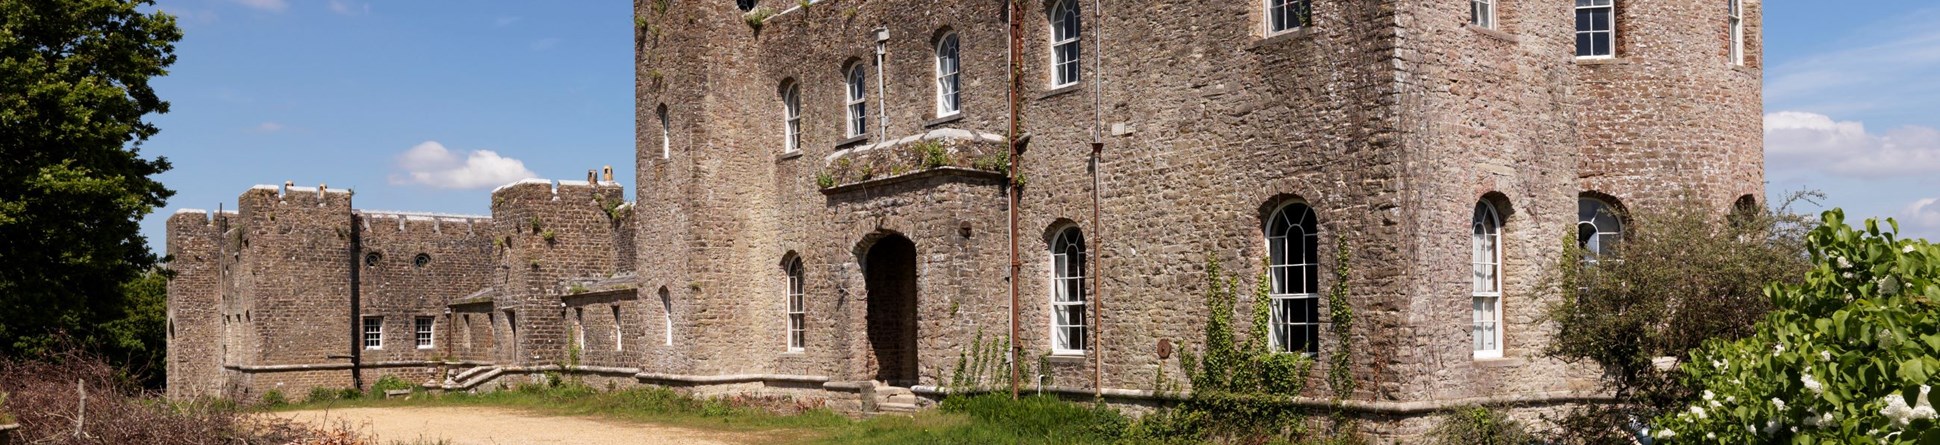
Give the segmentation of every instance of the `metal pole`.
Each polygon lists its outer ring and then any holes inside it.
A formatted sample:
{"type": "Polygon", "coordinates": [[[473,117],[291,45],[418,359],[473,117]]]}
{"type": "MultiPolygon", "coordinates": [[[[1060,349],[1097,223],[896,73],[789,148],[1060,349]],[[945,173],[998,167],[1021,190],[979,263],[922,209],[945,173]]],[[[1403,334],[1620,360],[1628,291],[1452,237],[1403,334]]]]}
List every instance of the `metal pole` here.
{"type": "Polygon", "coordinates": [[[1093,104],[1094,121],[1092,129],[1092,191],[1091,195],[1093,232],[1089,248],[1091,269],[1088,274],[1092,277],[1094,293],[1092,348],[1094,357],[1094,398],[1102,400],[1102,366],[1104,351],[1103,345],[1102,320],[1104,309],[1104,278],[1102,274],[1102,244],[1104,224],[1101,219],[1099,210],[1103,142],[1102,137],[1102,49],[1103,17],[1101,0],[1094,0],[1093,17],[1093,30],[1094,44],[1091,50],[1094,56],[1093,75],[1093,104]]]}
{"type": "Polygon", "coordinates": [[[1021,38],[1018,18],[1022,11],[1021,4],[1016,0],[1010,0],[1007,5],[1010,11],[1007,15],[1010,49],[1007,62],[1009,86],[1008,90],[1010,119],[1008,133],[1009,166],[1006,181],[1006,192],[1008,203],[1010,266],[1010,324],[1009,357],[1011,393],[1014,400],[1019,397],[1019,353],[1018,328],[1019,278],[1021,266],[1018,243],[1019,203],[1017,177],[1019,165],[1020,105],[1020,82],[1018,56],[1021,52],[1021,38]]]}

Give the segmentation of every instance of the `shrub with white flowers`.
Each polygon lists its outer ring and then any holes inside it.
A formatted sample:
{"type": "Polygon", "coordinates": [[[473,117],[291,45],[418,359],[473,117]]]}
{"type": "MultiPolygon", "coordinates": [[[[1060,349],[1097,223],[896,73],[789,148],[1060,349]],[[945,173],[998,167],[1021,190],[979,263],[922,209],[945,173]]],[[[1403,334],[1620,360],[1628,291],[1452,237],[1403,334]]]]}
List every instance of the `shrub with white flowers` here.
{"type": "Polygon", "coordinates": [[[1897,240],[1897,224],[1887,219],[1884,231],[1877,220],[1868,220],[1861,230],[1846,225],[1841,210],[1825,211],[1822,224],[1808,235],[1808,247],[1815,265],[1802,283],[1773,285],[1765,291],[1775,307],[1752,336],[1736,341],[1713,341],[1696,351],[1681,366],[1688,384],[1704,393],[1685,410],[1668,412],[1654,420],[1653,435],[1665,443],[1871,443],[1894,444],[1940,443],[1934,407],[1940,400],[1931,387],[1940,385],[1940,305],[1940,248],[1923,240],[1897,240]]]}

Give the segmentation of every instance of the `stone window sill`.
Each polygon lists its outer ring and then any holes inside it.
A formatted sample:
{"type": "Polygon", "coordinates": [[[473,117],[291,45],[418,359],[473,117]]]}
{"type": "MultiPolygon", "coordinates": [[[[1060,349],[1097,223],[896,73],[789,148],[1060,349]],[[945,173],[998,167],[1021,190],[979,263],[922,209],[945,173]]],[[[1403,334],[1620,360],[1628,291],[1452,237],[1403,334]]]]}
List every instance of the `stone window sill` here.
{"type": "Polygon", "coordinates": [[[1513,34],[1494,29],[1477,26],[1472,24],[1464,25],[1464,27],[1481,35],[1498,40],[1513,44],[1519,42],[1519,37],[1513,34]]]}
{"type": "Polygon", "coordinates": [[[1519,367],[1527,363],[1526,359],[1518,357],[1503,357],[1499,358],[1479,358],[1474,360],[1474,365],[1478,368],[1500,368],[1519,367]]]}
{"type": "Polygon", "coordinates": [[[840,141],[835,144],[835,148],[841,148],[861,143],[868,141],[868,135],[864,134],[851,137],[847,139],[840,141]]]}
{"type": "Polygon", "coordinates": [[[1630,63],[1626,60],[1611,56],[1597,56],[1595,57],[1579,57],[1574,59],[1574,63],[1578,65],[1622,65],[1630,63]]]}
{"type": "Polygon", "coordinates": [[[1247,49],[1260,49],[1266,47],[1278,45],[1291,41],[1302,40],[1311,40],[1313,35],[1317,33],[1314,26],[1308,26],[1279,32],[1264,36],[1248,45],[1247,49]]]}
{"type": "Polygon", "coordinates": [[[1043,93],[1038,96],[1037,99],[1041,100],[1078,91],[1082,89],[1082,82],[1076,82],[1074,83],[1057,87],[1043,93]]]}
{"type": "Polygon", "coordinates": [[[960,121],[964,119],[964,113],[960,111],[949,115],[938,117],[925,122],[924,127],[928,128],[960,121]]]}
{"type": "Polygon", "coordinates": [[[1050,355],[1045,357],[1045,361],[1056,364],[1079,364],[1088,363],[1088,353],[1084,352],[1073,352],[1069,353],[1061,353],[1050,355]]]}
{"type": "Polygon", "coordinates": [[[786,152],[777,155],[776,160],[778,162],[790,160],[799,158],[803,156],[802,151],[798,150],[786,152]]]}

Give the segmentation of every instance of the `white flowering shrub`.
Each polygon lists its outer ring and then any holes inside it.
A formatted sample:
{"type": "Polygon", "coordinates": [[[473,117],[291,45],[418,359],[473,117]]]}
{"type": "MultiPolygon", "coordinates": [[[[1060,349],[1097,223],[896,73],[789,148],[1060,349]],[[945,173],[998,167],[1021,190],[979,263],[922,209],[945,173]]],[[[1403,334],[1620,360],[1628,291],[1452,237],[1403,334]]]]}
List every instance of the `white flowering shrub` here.
{"type": "Polygon", "coordinates": [[[1679,366],[1688,384],[1701,392],[1688,407],[1658,416],[1649,434],[1665,443],[1870,443],[1893,444],[1940,443],[1934,406],[1940,397],[1932,390],[1940,381],[1940,319],[1940,248],[1922,240],[1896,240],[1897,225],[1890,220],[1885,231],[1876,220],[1868,220],[1863,230],[1847,226],[1841,210],[1824,212],[1821,225],[1807,235],[1808,249],[1815,265],[1800,284],[1775,284],[1765,291],[1775,308],[1747,339],[1709,342],[1679,366]]]}

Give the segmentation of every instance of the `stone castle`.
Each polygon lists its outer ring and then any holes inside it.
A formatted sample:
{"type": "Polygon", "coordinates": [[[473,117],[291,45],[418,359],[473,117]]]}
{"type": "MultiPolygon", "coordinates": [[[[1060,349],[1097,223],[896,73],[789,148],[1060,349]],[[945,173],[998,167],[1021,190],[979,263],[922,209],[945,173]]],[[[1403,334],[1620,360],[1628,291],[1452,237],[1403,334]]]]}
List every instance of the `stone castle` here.
{"type": "MultiPolygon", "coordinates": [[[[1187,388],[1179,352],[1203,350],[1207,257],[1250,279],[1266,273],[1271,283],[1271,344],[1283,352],[1325,355],[1349,347],[1359,390],[1344,404],[1381,437],[1407,437],[1428,429],[1438,409],[1476,403],[1514,405],[1518,417],[1598,397],[1594,371],[1539,357],[1551,329],[1540,322],[1539,268],[1562,255],[1565,234],[1596,251],[1622,238],[1621,209],[1656,206],[1690,195],[1721,209],[1756,203],[1763,192],[1759,0],[1298,0],[1199,2],[745,0],[690,3],[636,0],[636,203],[610,177],[514,183],[491,193],[491,217],[357,211],[349,193],[324,187],[258,186],[243,193],[234,212],[183,211],[170,219],[170,394],[251,399],[273,389],[295,397],[312,388],[366,386],[385,375],[447,391],[531,381],[550,371],[606,382],[674,386],[705,394],[760,393],[819,399],[845,409],[876,411],[925,407],[951,391],[1009,390],[1008,344],[1027,390],[1155,405],[1187,388]],[[1345,339],[1328,328],[1324,293],[1344,283],[1357,321],[1345,339]]],[[[1315,383],[1303,399],[1326,405],[1326,387],[1315,383]]]]}

